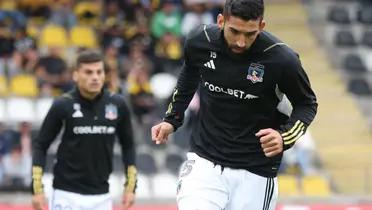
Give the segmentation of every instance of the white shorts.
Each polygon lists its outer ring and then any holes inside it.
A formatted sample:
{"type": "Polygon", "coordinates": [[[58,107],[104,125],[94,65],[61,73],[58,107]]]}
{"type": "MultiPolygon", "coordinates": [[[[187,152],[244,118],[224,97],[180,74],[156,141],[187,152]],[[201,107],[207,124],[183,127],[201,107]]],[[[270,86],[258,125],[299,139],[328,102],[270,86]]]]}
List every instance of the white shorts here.
{"type": "Polygon", "coordinates": [[[179,178],[177,193],[177,201],[179,210],[274,210],[275,208],[278,195],[277,178],[268,178],[256,175],[246,170],[240,169],[232,169],[227,167],[223,168],[219,165],[216,165],[210,161],[200,157],[194,153],[187,153],[187,159],[181,168],[179,178]]]}
{"type": "Polygon", "coordinates": [[[95,195],[84,195],[76,193],[60,190],[53,190],[52,194],[49,201],[49,210],[113,210],[113,203],[111,197],[109,193],[105,194],[95,195]]]}

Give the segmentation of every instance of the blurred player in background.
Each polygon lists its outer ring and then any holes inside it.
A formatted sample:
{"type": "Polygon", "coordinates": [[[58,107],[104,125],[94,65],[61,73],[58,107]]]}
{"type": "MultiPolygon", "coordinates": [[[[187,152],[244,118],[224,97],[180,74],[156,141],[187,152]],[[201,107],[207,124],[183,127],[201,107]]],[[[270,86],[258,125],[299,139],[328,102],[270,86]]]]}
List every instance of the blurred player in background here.
{"type": "Polygon", "coordinates": [[[309,80],[301,65],[298,55],[284,43],[271,34],[263,30],[265,26],[264,16],[264,4],[262,0],[226,0],[223,13],[217,16],[217,25],[204,25],[189,34],[186,40],[184,54],[185,62],[167,112],[164,121],[152,127],[152,138],[157,144],[166,143],[169,134],[182,125],[184,112],[198,87],[200,87],[200,117],[191,139],[191,147],[187,160],[181,168],[178,186],[177,201],[180,210],[234,210],[253,209],[274,210],[278,196],[277,173],[284,151],[292,147],[304,133],[316,115],[317,107],[316,96],[311,88],[309,80]],[[279,108],[288,108],[292,104],[292,110],[279,108]]]}
{"type": "Polygon", "coordinates": [[[33,143],[32,191],[33,195],[32,203],[34,210],[40,210],[44,208],[45,201],[42,183],[43,170],[45,166],[47,150],[63,127],[62,140],[57,152],[57,160],[54,167],[53,193],[50,197],[49,210],[71,209],[98,210],[113,210],[113,204],[110,196],[108,179],[112,169],[113,148],[116,135],[121,145],[122,157],[125,168],[126,178],[125,189],[122,202],[125,210],[134,204],[136,183],[135,151],[133,139],[131,120],[129,110],[122,97],[111,93],[104,88],[105,74],[104,64],[102,56],[94,51],[82,51],[77,58],[77,66],[73,73],[73,78],[76,83],[76,88],[72,91],[55,100],[43,123],[39,134],[33,143]]]}

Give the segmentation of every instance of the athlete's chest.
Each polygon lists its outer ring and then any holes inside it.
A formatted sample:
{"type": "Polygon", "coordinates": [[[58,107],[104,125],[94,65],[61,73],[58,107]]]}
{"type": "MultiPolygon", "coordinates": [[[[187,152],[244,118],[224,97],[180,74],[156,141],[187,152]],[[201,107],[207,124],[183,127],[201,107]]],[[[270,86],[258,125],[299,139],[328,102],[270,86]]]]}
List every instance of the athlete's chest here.
{"type": "Polygon", "coordinates": [[[259,94],[268,89],[274,90],[280,75],[280,69],[269,57],[261,56],[248,56],[243,59],[234,59],[223,53],[209,50],[201,50],[196,57],[199,58],[192,63],[199,69],[202,80],[203,86],[209,89],[215,90],[222,89],[242,90],[254,94],[259,94]]]}
{"type": "Polygon", "coordinates": [[[118,106],[112,103],[101,103],[94,105],[87,105],[76,100],[75,102],[68,104],[66,108],[67,111],[66,116],[66,129],[70,131],[75,134],[115,134],[116,127],[119,117],[118,106]]]}

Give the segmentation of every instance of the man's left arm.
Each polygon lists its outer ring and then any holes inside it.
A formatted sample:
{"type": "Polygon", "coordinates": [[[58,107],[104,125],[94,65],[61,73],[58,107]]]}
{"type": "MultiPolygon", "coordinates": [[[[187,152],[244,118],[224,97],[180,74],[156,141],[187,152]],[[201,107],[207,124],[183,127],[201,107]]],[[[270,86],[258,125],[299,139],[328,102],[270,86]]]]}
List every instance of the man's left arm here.
{"type": "Polygon", "coordinates": [[[273,157],[292,147],[299,138],[304,135],[308,127],[313,120],[316,114],[318,106],[314,92],[311,87],[310,82],[306,73],[302,67],[301,63],[297,56],[292,56],[287,62],[283,62],[282,73],[278,83],[277,96],[285,99],[284,94],[289,99],[288,103],[284,103],[289,114],[289,118],[284,123],[280,125],[279,129],[275,130],[271,128],[263,129],[256,133],[256,135],[260,140],[261,146],[266,157],[273,157]]]}
{"type": "Polygon", "coordinates": [[[283,140],[283,146],[284,150],[291,148],[300,137],[306,132],[307,128],[313,120],[316,114],[318,105],[316,97],[314,92],[311,87],[310,82],[306,73],[303,68],[299,59],[297,56],[293,56],[283,67],[283,72],[280,80],[278,84],[279,90],[283,92],[289,100],[292,107],[292,111],[288,119],[285,123],[280,126],[279,131],[283,140]]]}
{"type": "Polygon", "coordinates": [[[124,209],[126,209],[133,205],[135,198],[135,192],[137,185],[137,171],[135,163],[135,154],[136,156],[135,148],[131,118],[130,112],[127,106],[123,101],[122,105],[119,108],[120,117],[117,128],[117,132],[120,145],[121,145],[122,159],[124,166],[125,170],[124,170],[126,177],[126,181],[124,185],[124,191],[123,200],[124,209]]]}

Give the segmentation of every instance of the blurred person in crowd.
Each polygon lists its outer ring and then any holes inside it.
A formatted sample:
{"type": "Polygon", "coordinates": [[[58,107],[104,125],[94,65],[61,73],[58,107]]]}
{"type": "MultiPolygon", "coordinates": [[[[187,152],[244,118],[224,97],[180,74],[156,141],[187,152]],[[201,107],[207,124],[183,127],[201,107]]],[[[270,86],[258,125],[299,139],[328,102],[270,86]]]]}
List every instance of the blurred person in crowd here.
{"type": "Polygon", "coordinates": [[[139,67],[145,70],[148,74],[152,74],[154,66],[152,61],[144,52],[144,46],[137,38],[130,43],[129,53],[124,59],[122,72],[120,72],[120,78],[124,79],[128,78],[127,77],[131,72],[139,67]]]}
{"type": "Polygon", "coordinates": [[[211,24],[215,21],[212,15],[207,9],[206,4],[206,0],[187,0],[185,2],[188,9],[188,10],[185,14],[182,20],[182,24],[181,28],[182,32],[182,35],[185,36],[198,26],[202,24],[209,25],[207,24],[211,24]]]}
{"type": "Polygon", "coordinates": [[[3,167],[4,181],[8,187],[25,187],[30,185],[31,181],[31,124],[28,122],[20,122],[19,125],[18,131],[6,130],[0,128],[0,134],[2,129],[4,131],[4,135],[0,135],[1,142],[7,142],[8,151],[5,153],[3,161],[3,167]]]}
{"type": "Polygon", "coordinates": [[[16,5],[17,7],[16,2],[13,2],[13,4],[9,4],[12,1],[4,1],[0,2],[0,22],[4,21],[9,22],[9,29],[10,27],[11,31],[15,31],[21,28],[25,27],[26,23],[26,18],[23,13],[17,10],[16,5]],[[4,5],[7,4],[8,3],[8,5],[4,5]]]}
{"type": "Polygon", "coordinates": [[[5,124],[2,122],[0,122],[0,160],[5,154],[9,153],[13,142],[15,138],[15,132],[13,132],[7,129],[6,128],[5,124]]]}
{"type": "Polygon", "coordinates": [[[19,125],[19,131],[18,129],[19,134],[20,144],[22,149],[22,153],[30,157],[31,155],[31,150],[32,132],[32,126],[30,122],[21,122],[19,125]]]}
{"type": "Polygon", "coordinates": [[[191,32],[185,42],[185,62],[164,120],[152,128],[152,139],[157,144],[166,143],[169,135],[182,125],[185,111],[197,88],[200,87],[200,105],[198,122],[193,131],[187,160],[183,165],[180,171],[177,195],[178,210],[201,209],[215,210],[258,209],[275,210],[278,196],[277,173],[284,151],[292,147],[304,133],[316,115],[317,109],[317,101],[306,73],[302,67],[298,54],[273,35],[263,30],[265,26],[263,0],[227,0],[222,14],[217,16],[217,25],[204,25],[191,32]],[[292,106],[293,110],[287,115],[277,107],[282,103],[287,107],[292,106]]]}
{"type": "Polygon", "coordinates": [[[152,116],[155,106],[155,102],[152,90],[150,85],[148,71],[141,66],[138,66],[130,72],[127,79],[128,91],[130,98],[132,109],[136,117],[137,122],[141,125],[151,122],[152,116]]]}
{"type": "Polygon", "coordinates": [[[135,190],[137,182],[135,160],[135,152],[130,113],[124,99],[119,95],[111,93],[104,88],[105,76],[103,57],[95,51],[84,51],[78,54],[76,68],[73,73],[73,78],[76,84],[76,88],[55,100],[43,122],[38,136],[33,143],[32,191],[33,195],[32,201],[34,210],[40,210],[44,208],[45,201],[42,183],[42,178],[45,165],[47,150],[63,127],[62,139],[57,152],[57,161],[54,167],[53,194],[50,201],[50,209],[54,210],[59,209],[113,210],[113,205],[110,196],[108,179],[112,170],[113,148],[116,137],[118,137],[121,149],[126,178],[122,200],[124,210],[133,205],[135,198],[135,190]]]}
{"type": "Polygon", "coordinates": [[[283,163],[281,167],[282,172],[285,173],[294,174],[298,176],[304,176],[313,175],[317,173],[316,163],[315,155],[316,151],[315,150],[315,146],[309,133],[304,134],[300,140],[283,156],[283,163]]]}
{"type": "Polygon", "coordinates": [[[14,139],[14,132],[9,132],[9,130],[7,130],[5,124],[2,122],[0,122],[0,185],[2,185],[3,180],[3,176],[4,172],[3,165],[2,160],[3,162],[3,157],[10,152],[12,143],[14,139]]]}
{"type": "Polygon", "coordinates": [[[0,75],[7,77],[11,77],[19,73],[19,69],[14,59],[13,60],[13,56],[15,49],[15,40],[9,28],[5,23],[1,22],[0,23],[0,75]]]}
{"type": "Polygon", "coordinates": [[[54,3],[51,7],[51,13],[50,22],[51,22],[69,29],[76,25],[77,21],[77,19],[74,13],[73,12],[73,0],[59,0],[54,3]]]}
{"type": "Polygon", "coordinates": [[[65,92],[71,89],[71,85],[69,76],[69,72],[67,70],[67,66],[65,60],[61,56],[61,48],[57,47],[50,47],[48,50],[48,55],[40,58],[36,66],[35,70],[35,74],[39,81],[39,87],[43,95],[47,95],[50,91],[49,89],[57,90],[61,92],[65,92]]]}
{"type": "Polygon", "coordinates": [[[41,23],[44,22],[49,19],[49,18],[51,14],[51,9],[49,4],[48,6],[49,0],[19,0],[18,3],[18,9],[24,14],[25,14],[28,19],[37,19],[37,22],[41,23]]]}
{"type": "Polygon", "coordinates": [[[109,18],[113,18],[118,21],[121,22],[124,20],[125,15],[124,13],[119,6],[119,2],[117,1],[108,1],[105,3],[105,7],[103,19],[105,20],[109,18]]]}
{"type": "Polygon", "coordinates": [[[107,46],[104,50],[104,55],[106,64],[109,66],[110,70],[119,71],[121,72],[123,59],[122,59],[120,54],[119,53],[119,47],[121,47],[114,42],[111,43],[111,44],[107,46]]]}
{"type": "Polygon", "coordinates": [[[151,25],[151,31],[155,38],[160,39],[164,36],[164,35],[169,34],[176,37],[180,37],[181,35],[181,24],[182,18],[181,13],[177,8],[175,4],[174,0],[163,0],[162,3],[161,10],[156,11],[153,15],[151,25]]]}
{"type": "Polygon", "coordinates": [[[181,61],[183,55],[182,50],[182,46],[181,41],[179,38],[172,35],[168,33],[168,34],[164,35],[160,40],[158,40],[155,46],[155,55],[157,59],[161,61],[164,73],[165,72],[170,72],[168,73],[178,74],[177,70],[178,70],[180,65],[182,64],[181,61]]]}
{"type": "Polygon", "coordinates": [[[108,19],[104,20],[103,27],[101,43],[102,48],[106,48],[111,45],[117,46],[116,47],[121,50],[119,50],[120,54],[122,53],[126,53],[127,51],[128,45],[126,37],[124,37],[124,30],[122,25],[117,19],[113,18],[106,18],[108,19]]]}
{"type": "Polygon", "coordinates": [[[119,77],[118,70],[115,68],[111,68],[111,66],[107,63],[105,63],[106,74],[105,81],[105,87],[112,93],[123,94],[123,92],[121,86],[121,81],[119,77]]]}
{"type": "Polygon", "coordinates": [[[14,188],[29,186],[31,182],[31,156],[28,154],[23,153],[23,149],[21,145],[19,144],[14,144],[8,154],[4,156],[3,161],[3,167],[4,183],[9,187],[16,187],[14,188]]]}
{"type": "Polygon", "coordinates": [[[21,29],[17,31],[16,36],[15,47],[16,51],[14,53],[13,58],[21,72],[19,73],[24,73],[33,74],[36,66],[39,60],[39,52],[38,52],[35,40],[32,38],[27,34],[25,29],[21,29]]]}
{"type": "Polygon", "coordinates": [[[132,40],[137,40],[142,44],[143,48],[143,52],[151,58],[155,57],[154,56],[155,41],[153,37],[151,36],[151,32],[147,24],[139,24],[138,26],[138,30],[136,36],[134,36],[132,40]]]}

